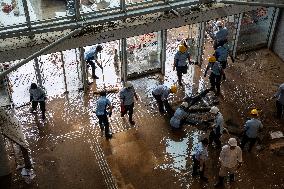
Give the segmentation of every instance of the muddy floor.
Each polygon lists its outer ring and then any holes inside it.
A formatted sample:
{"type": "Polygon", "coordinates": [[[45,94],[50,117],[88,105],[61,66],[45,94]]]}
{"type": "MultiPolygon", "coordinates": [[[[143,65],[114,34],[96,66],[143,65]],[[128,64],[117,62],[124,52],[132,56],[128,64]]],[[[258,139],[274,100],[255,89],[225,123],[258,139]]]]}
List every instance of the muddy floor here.
{"type": "MultiPolygon", "coordinates": [[[[101,134],[94,111],[97,96],[93,94],[100,82],[91,84],[87,94],[73,91],[59,95],[47,101],[47,120],[43,123],[40,114],[29,114],[29,106],[20,107],[16,110],[22,124],[31,151],[31,155],[36,176],[28,185],[20,175],[20,169],[16,170],[16,163],[19,164],[20,158],[16,158],[13,150],[9,153],[13,171],[12,188],[98,188],[194,188],[212,188],[218,174],[218,161],[219,151],[214,148],[209,148],[209,159],[206,165],[206,175],[209,179],[209,183],[203,183],[199,179],[191,177],[192,167],[191,153],[193,145],[197,143],[200,137],[209,135],[209,130],[201,129],[197,126],[187,125],[180,131],[173,133],[169,126],[169,118],[165,115],[158,113],[156,104],[151,94],[153,87],[160,83],[165,83],[169,85],[176,82],[176,77],[169,66],[164,77],[160,75],[154,75],[132,81],[140,98],[135,105],[134,119],[137,125],[132,126],[128,123],[128,119],[120,117],[117,92],[108,95],[115,106],[113,116],[109,119],[114,137],[110,140],[106,140],[101,134]]],[[[284,82],[284,63],[269,50],[259,50],[239,55],[234,63],[230,62],[226,70],[227,80],[222,82],[221,91],[221,96],[216,97],[219,101],[219,107],[224,116],[225,122],[230,134],[223,134],[222,139],[224,145],[229,137],[236,137],[240,139],[240,132],[251,108],[256,108],[261,110],[260,118],[264,125],[264,129],[260,135],[260,139],[250,154],[244,149],[243,154],[244,163],[237,173],[237,181],[233,184],[226,184],[224,188],[257,188],[261,189],[272,188],[284,188],[284,169],[283,154],[279,149],[271,150],[271,144],[281,143],[284,139],[270,139],[270,131],[284,131],[284,120],[276,120],[275,115],[275,99],[271,99],[280,84],[284,82]]],[[[171,103],[175,106],[185,95],[194,94],[202,88],[209,87],[207,79],[203,77],[204,66],[192,65],[184,79],[184,86],[178,88],[177,96],[171,97],[171,103]]],[[[208,94],[213,98],[215,94],[208,94]]],[[[116,88],[121,86],[113,84],[116,88]]]]}

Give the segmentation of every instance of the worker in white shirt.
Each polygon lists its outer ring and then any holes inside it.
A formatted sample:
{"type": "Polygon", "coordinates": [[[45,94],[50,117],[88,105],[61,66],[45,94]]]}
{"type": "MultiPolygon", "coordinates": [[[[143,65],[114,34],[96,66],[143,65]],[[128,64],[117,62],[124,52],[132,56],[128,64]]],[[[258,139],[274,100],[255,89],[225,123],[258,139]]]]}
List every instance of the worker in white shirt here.
{"type": "Polygon", "coordinates": [[[229,172],[230,176],[230,182],[234,182],[235,180],[235,172],[240,168],[242,161],[242,152],[241,148],[237,145],[237,140],[234,138],[230,138],[228,142],[228,145],[223,146],[221,151],[220,154],[219,160],[221,164],[221,165],[219,173],[219,179],[217,183],[213,186],[218,187],[223,186],[224,182],[224,178],[229,172]]]}

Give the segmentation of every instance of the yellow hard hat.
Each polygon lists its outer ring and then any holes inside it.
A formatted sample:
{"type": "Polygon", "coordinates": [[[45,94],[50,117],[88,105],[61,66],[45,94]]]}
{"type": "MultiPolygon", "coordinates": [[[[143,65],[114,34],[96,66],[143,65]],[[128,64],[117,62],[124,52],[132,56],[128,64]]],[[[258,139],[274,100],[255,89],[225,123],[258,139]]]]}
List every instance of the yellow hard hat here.
{"type": "Polygon", "coordinates": [[[258,110],[256,109],[252,109],[250,113],[251,115],[255,115],[258,116],[259,114],[258,110]]]}
{"type": "Polygon", "coordinates": [[[172,93],[176,93],[177,91],[177,87],[178,86],[172,85],[170,89],[172,93]]]}
{"type": "Polygon", "coordinates": [[[187,50],[187,48],[183,45],[179,45],[178,47],[178,51],[182,52],[180,53],[185,53],[187,50]]]}
{"type": "Polygon", "coordinates": [[[216,62],[216,60],[215,56],[211,56],[211,58],[210,56],[208,60],[210,63],[215,62],[216,62]]]}

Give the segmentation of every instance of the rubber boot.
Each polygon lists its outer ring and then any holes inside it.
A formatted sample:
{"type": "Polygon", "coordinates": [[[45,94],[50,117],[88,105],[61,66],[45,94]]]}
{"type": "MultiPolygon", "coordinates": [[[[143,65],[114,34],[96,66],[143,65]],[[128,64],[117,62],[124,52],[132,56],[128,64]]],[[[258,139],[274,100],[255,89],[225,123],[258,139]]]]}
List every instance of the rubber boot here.
{"type": "Polygon", "coordinates": [[[230,174],[229,177],[230,175],[230,182],[234,182],[235,181],[235,177],[234,174],[230,174]]]}
{"type": "Polygon", "coordinates": [[[224,185],[224,177],[219,176],[219,180],[218,181],[214,186],[215,187],[220,187],[224,185]]]}

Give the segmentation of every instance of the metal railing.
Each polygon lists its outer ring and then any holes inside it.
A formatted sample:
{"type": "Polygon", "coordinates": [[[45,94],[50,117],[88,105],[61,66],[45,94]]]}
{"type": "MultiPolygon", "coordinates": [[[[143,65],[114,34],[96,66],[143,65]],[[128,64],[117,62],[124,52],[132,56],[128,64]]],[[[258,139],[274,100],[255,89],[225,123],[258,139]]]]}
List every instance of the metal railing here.
{"type": "MultiPolygon", "coordinates": [[[[0,39],[6,39],[4,38],[23,36],[32,36],[38,33],[42,33],[50,31],[60,31],[66,29],[75,29],[81,27],[82,23],[87,22],[91,24],[93,19],[96,25],[97,20],[103,21],[105,16],[113,16],[114,20],[116,17],[115,15],[124,13],[124,16],[129,15],[128,12],[133,11],[140,12],[137,14],[147,14],[174,8],[180,8],[199,3],[199,1],[191,0],[181,0],[177,1],[159,0],[143,1],[136,3],[126,3],[125,0],[120,0],[120,7],[113,7],[95,11],[91,12],[81,12],[79,6],[79,0],[75,0],[77,5],[75,8],[74,15],[67,15],[62,17],[52,18],[41,20],[31,21],[29,14],[28,6],[26,4],[26,0],[22,0],[24,5],[26,22],[7,26],[0,28],[0,39]],[[154,8],[156,7],[163,8],[160,10],[154,8]]],[[[123,18],[121,17],[117,17],[118,20],[123,18]]]]}

